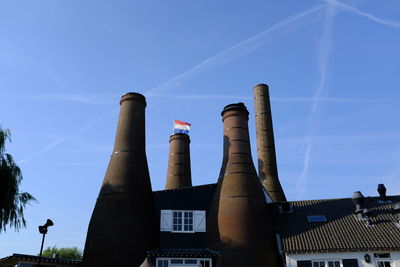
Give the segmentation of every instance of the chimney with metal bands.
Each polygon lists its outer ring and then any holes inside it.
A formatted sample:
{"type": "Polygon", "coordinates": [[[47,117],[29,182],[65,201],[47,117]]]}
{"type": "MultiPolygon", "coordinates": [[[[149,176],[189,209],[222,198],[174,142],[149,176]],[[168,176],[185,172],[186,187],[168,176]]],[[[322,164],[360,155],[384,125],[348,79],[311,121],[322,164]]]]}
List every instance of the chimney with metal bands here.
{"type": "Polygon", "coordinates": [[[222,112],[222,117],[224,125],[224,157],[220,176],[210,209],[207,224],[207,231],[206,235],[207,247],[217,250],[221,253],[218,266],[227,267],[256,267],[264,266],[275,267],[279,266],[279,257],[277,252],[275,236],[273,232],[271,213],[265,199],[262,186],[256,172],[251,155],[248,127],[248,112],[243,102],[226,106],[222,112]]]}
{"type": "Polygon", "coordinates": [[[88,230],[83,257],[83,266],[125,266],[128,261],[133,266],[138,266],[146,259],[146,251],[157,247],[158,231],[154,211],[155,210],[145,150],[145,113],[146,101],[143,95],[136,93],[128,93],[122,96],[120,103],[120,113],[114,148],[97,201],[93,211],[88,230]]]}

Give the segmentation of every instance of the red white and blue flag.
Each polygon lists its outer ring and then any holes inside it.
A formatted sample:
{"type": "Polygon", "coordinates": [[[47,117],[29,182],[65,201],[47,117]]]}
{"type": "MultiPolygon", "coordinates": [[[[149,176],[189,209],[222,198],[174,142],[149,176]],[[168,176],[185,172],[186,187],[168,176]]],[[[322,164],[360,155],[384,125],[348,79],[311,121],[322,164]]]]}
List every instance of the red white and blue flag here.
{"type": "Polygon", "coordinates": [[[189,123],[174,119],[174,134],[179,133],[181,133],[188,134],[190,129],[191,124],[189,123]]]}

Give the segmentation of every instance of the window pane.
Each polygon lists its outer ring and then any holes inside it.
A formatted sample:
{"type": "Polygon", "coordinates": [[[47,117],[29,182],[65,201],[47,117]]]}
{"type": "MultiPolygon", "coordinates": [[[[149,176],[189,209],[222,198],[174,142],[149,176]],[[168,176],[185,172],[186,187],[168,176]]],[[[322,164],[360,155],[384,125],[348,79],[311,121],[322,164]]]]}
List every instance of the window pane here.
{"type": "Polygon", "coordinates": [[[185,262],[185,264],[197,264],[197,259],[186,259],[185,262]]]}
{"type": "Polygon", "coordinates": [[[385,261],[387,262],[384,262],[384,266],[387,267],[391,267],[391,265],[389,261],[385,261]]]}
{"type": "Polygon", "coordinates": [[[334,267],[340,267],[340,262],[338,261],[334,261],[334,267]]]}
{"type": "Polygon", "coordinates": [[[319,267],[319,262],[313,262],[313,267],[319,267]]]}
{"type": "Polygon", "coordinates": [[[321,261],[323,262],[319,262],[319,267],[325,267],[325,262],[321,261]]]}
{"type": "Polygon", "coordinates": [[[374,257],[377,258],[390,258],[390,253],[374,253],[374,257]]]}
{"type": "Polygon", "coordinates": [[[199,260],[199,266],[202,267],[211,267],[211,264],[209,259],[205,259],[207,260],[199,260]]]}
{"type": "Polygon", "coordinates": [[[168,265],[168,260],[157,260],[157,267],[168,267],[169,263],[168,265]]]}
{"type": "Polygon", "coordinates": [[[171,259],[171,264],[183,264],[183,259],[171,259]]]}
{"type": "Polygon", "coordinates": [[[334,262],[332,261],[328,261],[328,267],[334,267],[334,262]]]}

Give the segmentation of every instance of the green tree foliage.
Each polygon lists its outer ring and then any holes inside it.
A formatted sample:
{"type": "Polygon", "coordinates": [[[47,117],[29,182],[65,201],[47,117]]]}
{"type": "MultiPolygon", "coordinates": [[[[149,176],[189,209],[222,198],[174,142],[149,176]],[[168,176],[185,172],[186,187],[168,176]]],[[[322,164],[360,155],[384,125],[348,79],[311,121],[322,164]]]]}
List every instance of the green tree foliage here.
{"type": "Polygon", "coordinates": [[[31,201],[36,202],[36,199],[30,194],[26,192],[20,193],[19,190],[19,186],[23,178],[22,174],[20,169],[14,161],[13,157],[9,154],[5,152],[5,144],[7,140],[11,142],[10,135],[10,131],[7,129],[3,130],[0,126],[0,231],[6,231],[6,226],[13,227],[17,232],[22,227],[26,227],[26,221],[24,217],[24,207],[31,201]]]}
{"type": "Polygon", "coordinates": [[[81,260],[82,258],[82,251],[80,250],[76,247],[71,247],[61,248],[59,249],[55,246],[51,247],[49,247],[43,251],[42,256],[43,257],[48,257],[53,258],[57,253],[59,256],[59,258],[68,259],[81,260]]]}

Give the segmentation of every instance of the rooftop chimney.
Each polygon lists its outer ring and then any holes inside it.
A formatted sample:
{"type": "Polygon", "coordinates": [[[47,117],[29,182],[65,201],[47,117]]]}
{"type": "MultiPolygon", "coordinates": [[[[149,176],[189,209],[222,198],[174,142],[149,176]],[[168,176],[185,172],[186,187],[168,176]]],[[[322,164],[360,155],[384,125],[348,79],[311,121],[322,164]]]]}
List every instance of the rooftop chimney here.
{"type": "Polygon", "coordinates": [[[83,266],[125,266],[128,262],[133,266],[138,266],[146,259],[146,251],[156,247],[158,229],[156,227],[152,192],[145,150],[145,113],[146,101],[143,95],[136,93],[128,93],[123,95],[120,102],[121,106],[117,131],[113,152],[109,164],[89,225],[83,257],[83,266]]]}
{"type": "Polygon", "coordinates": [[[360,191],[357,191],[353,193],[352,200],[356,207],[355,213],[359,219],[361,219],[363,218],[364,206],[365,198],[360,191]]]}
{"type": "Polygon", "coordinates": [[[170,136],[170,141],[169,139],[170,147],[168,166],[167,180],[166,184],[165,189],[175,189],[183,187],[192,186],[191,175],[190,154],[190,150],[189,146],[190,142],[190,138],[188,134],[178,133],[170,136]]]}
{"type": "Polygon", "coordinates": [[[380,200],[384,202],[388,201],[387,200],[386,191],[386,186],[385,188],[384,184],[378,184],[378,186],[377,190],[379,194],[381,199],[380,200]]]}
{"type": "Polygon", "coordinates": [[[287,201],[278,177],[275,147],[273,129],[271,109],[270,105],[269,90],[268,86],[264,84],[259,84],[254,87],[254,99],[255,105],[256,127],[257,145],[258,163],[258,174],[263,185],[271,197],[275,201],[287,201]]]}
{"type": "Polygon", "coordinates": [[[224,158],[216,191],[211,205],[207,222],[207,246],[222,253],[218,266],[227,267],[279,266],[279,257],[277,251],[275,237],[272,226],[272,217],[264,196],[262,186],[256,172],[251,156],[248,126],[248,112],[243,102],[226,106],[222,112],[222,118],[224,125],[224,158]]]}

